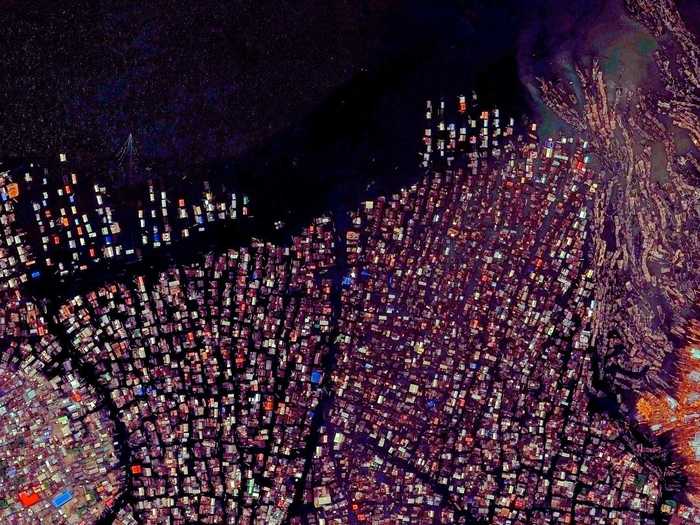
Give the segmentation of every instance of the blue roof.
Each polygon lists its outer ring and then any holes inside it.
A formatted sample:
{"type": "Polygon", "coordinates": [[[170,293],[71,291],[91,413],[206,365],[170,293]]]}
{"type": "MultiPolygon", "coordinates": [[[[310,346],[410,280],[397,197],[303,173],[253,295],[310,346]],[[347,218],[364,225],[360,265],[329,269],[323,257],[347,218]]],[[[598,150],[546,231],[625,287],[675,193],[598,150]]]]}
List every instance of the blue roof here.
{"type": "Polygon", "coordinates": [[[56,508],[60,507],[69,501],[73,498],[73,493],[69,490],[65,490],[60,493],[52,499],[52,505],[56,508]]]}
{"type": "Polygon", "coordinates": [[[311,374],[311,382],[315,384],[319,384],[321,381],[322,375],[320,371],[314,370],[311,374]]]}

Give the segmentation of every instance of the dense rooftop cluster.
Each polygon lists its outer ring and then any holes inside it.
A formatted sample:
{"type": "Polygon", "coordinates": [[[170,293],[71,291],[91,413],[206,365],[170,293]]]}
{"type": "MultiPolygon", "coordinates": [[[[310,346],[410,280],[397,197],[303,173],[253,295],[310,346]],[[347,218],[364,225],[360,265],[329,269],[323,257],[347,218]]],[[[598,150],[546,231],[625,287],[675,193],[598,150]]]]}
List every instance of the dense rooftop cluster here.
{"type": "Polygon", "coordinates": [[[305,465],[304,450],[323,379],[322,361],[331,328],[331,280],[323,275],[333,263],[333,230],[327,218],[320,218],[286,247],[255,241],[250,247],[207,256],[200,264],[171,268],[150,279],[139,276],[131,283],[111,283],[67,302],[60,310],[59,318],[81,360],[95,369],[100,383],[108,389],[128,432],[131,480],[129,500],[140,523],[279,523],[285,517],[305,465]]]}
{"type": "Polygon", "coordinates": [[[103,517],[119,524],[286,523],[293,525],[481,523],[512,525],[555,523],[609,524],[700,523],[696,508],[698,480],[698,324],[691,322],[697,303],[696,243],[700,194],[692,183],[700,137],[696,108],[699,50],[668,1],[627,0],[627,8],[660,42],[654,58],[667,91],[664,97],[616,86],[614,97],[598,63],[577,71],[577,93],[543,81],[543,97],[562,117],[590,139],[562,137],[540,140],[535,123],[520,127],[497,110],[479,108],[476,97],[459,97],[450,122],[451,103],[428,103],[421,155],[424,177],[394,194],[366,201],[337,223],[322,216],[286,242],[251,242],[210,252],[193,262],[138,268],[128,277],[113,276],[57,302],[31,297],[25,284],[46,268],[53,275],[71,275],[105,259],[128,259],[188,237],[208,226],[249,216],[247,199],[201,187],[192,198],[171,200],[161,182],[150,180],[128,228],[102,185],[84,186],[62,157],[55,167],[36,164],[0,174],[0,481],[0,518],[12,523],[84,523],[103,517]]]}
{"type": "Polygon", "coordinates": [[[674,463],[667,470],[687,478],[678,498],[665,504],[675,509],[675,522],[700,523],[700,518],[693,504],[697,501],[697,468],[695,414],[694,321],[698,316],[700,277],[697,266],[700,218],[698,176],[700,169],[700,122],[697,102],[700,95],[700,47],[671,0],[625,0],[629,14],[654,38],[655,46],[642,88],[614,84],[597,62],[577,71],[578,96],[561,86],[543,83],[549,105],[590,137],[592,146],[601,162],[601,193],[593,212],[593,267],[598,307],[592,337],[606,375],[620,392],[636,395],[636,416],[655,434],[672,445],[674,463]]]}
{"type": "MultiPolygon", "coordinates": [[[[32,162],[8,170],[4,175],[7,183],[0,195],[8,211],[16,211],[19,233],[32,248],[35,260],[27,261],[26,266],[31,269],[30,275],[20,277],[39,279],[44,271],[49,276],[65,277],[87,269],[101,262],[139,260],[144,254],[189,238],[192,235],[204,232],[214,224],[230,223],[250,216],[248,196],[225,191],[214,191],[206,180],[181,188],[182,193],[175,200],[159,178],[153,174],[143,186],[117,203],[113,202],[109,184],[96,177],[80,176],[65,154],[60,154],[57,162],[32,162]]],[[[28,254],[18,253],[17,259],[28,259],[28,254]]]]}
{"type": "Polygon", "coordinates": [[[243,195],[240,207],[236,193],[225,194],[223,199],[215,196],[211,189],[208,181],[204,181],[200,200],[195,199],[193,203],[188,204],[188,200],[184,197],[177,198],[176,206],[171,202],[165,190],[157,191],[155,180],[149,180],[147,184],[148,197],[138,210],[140,237],[140,244],[155,248],[189,238],[191,234],[205,231],[208,225],[219,222],[236,220],[240,216],[245,217],[249,215],[248,198],[243,195]]]}
{"type": "Polygon", "coordinates": [[[2,291],[0,316],[0,435],[0,520],[4,523],[92,523],[108,512],[123,488],[124,476],[119,460],[120,447],[114,444],[115,428],[101,395],[93,389],[65,356],[58,341],[49,333],[49,328],[38,306],[27,300],[15,289],[2,291]]]}
{"type": "Polygon", "coordinates": [[[673,378],[663,368],[679,343],[674,339],[688,319],[696,315],[700,275],[697,271],[700,217],[698,180],[700,135],[697,102],[700,92],[700,48],[670,0],[626,0],[626,5],[631,16],[651,33],[658,48],[651,54],[644,87],[625,86],[608,77],[597,61],[587,68],[578,68],[575,80],[577,90],[566,84],[543,83],[545,99],[554,110],[590,137],[592,149],[600,163],[601,192],[592,212],[593,263],[599,312],[595,320],[593,340],[600,354],[605,357],[616,385],[624,390],[667,389],[673,378]]]}
{"type": "Polygon", "coordinates": [[[19,194],[19,185],[13,181],[7,172],[0,172],[0,290],[15,289],[29,279],[29,272],[33,271],[35,261],[28,247],[25,234],[16,228],[16,199],[19,194]]]}
{"type": "MultiPolygon", "coordinates": [[[[352,217],[353,226],[347,233],[348,270],[340,326],[340,356],[332,383],[336,394],[313,466],[313,503],[326,523],[451,523],[477,516],[485,523],[654,523],[660,482],[616,438],[625,430],[606,416],[589,412],[587,387],[591,379],[590,328],[595,309],[591,274],[586,268],[585,242],[590,203],[598,187],[587,170],[586,144],[565,139],[538,145],[533,139],[521,137],[502,143],[500,170],[476,151],[394,196],[366,202],[352,217]]],[[[479,129],[490,129],[486,111],[479,129]]]]}
{"type": "Polygon", "coordinates": [[[0,468],[2,472],[0,507],[0,520],[4,523],[76,523],[94,522],[112,504],[122,488],[123,476],[113,444],[114,426],[105,410],[99,410],[97,398],[73,372],[66,371],[50,380],[41,374],[36,361],[32,363],[14,363],[0,365],[0,422],[2,429],[0,440],[0,468]]]}
{"type": "MultiPolygon", "coordinates": [[[[46,310],[53,323],[35,328],[38,352],[24,346],[27,358],[38,357],[48,373],[59,372],[62,361],[82,373],[106,399],[120,444],[124,485],[110,510],[117,523],[262,523],[469,523],[475,519],[490,523],[654,523],[661,515],[662,476],[635,453],[624,424],[605,412],[589,411],[597,355],[589,349],[596,311],[588,239],[592,208],[600,190],[585,142],[566,138],[539,142],[534,123],[518,135],[511,120],[502,122],[498,110],[484,111],[460,98],[455,126],[445,123],[445,104],[428,105],[425,147],[426,177],[395,195],[368,201],[350,215],[350,226],[338,239],[331,219],[320,217],[286,245],[253,240],[249,246],[206,255],[199,261],[105,283],[46,310]]],[[[23,290],[7,290],[21,303],[23,290]]]]}

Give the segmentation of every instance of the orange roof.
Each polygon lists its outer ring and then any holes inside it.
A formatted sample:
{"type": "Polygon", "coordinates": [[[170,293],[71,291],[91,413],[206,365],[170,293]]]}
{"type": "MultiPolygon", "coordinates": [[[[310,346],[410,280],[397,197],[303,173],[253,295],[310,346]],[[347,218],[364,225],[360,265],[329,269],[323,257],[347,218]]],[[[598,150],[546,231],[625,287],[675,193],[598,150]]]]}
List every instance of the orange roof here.
{"type": "Polygon", "coordinates": [[[19,187],[17,183],[10,183],[7,187],[7,192],[10,198],[14,198],[18,197],[19,193],[19,187]]]}
{"type": "Polygon", "coordinates": [[[36,492],[32,492],[23,491],[19,493],[18,498],[21,503],[24,507],[29,507],[39,502],[41,498],[36,492]]]}

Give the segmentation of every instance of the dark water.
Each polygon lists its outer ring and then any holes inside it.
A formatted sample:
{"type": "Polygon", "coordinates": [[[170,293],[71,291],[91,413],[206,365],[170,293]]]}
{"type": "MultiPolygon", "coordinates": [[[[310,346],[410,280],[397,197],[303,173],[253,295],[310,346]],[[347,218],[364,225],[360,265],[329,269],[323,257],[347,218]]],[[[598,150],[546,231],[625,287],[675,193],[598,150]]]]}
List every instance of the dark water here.
{"type": "Polygon", "coordinates": [[[283,219],[288,224],[303,225],[317,214],[329,211],[340,212],[356,206],[363,199],[392,192],[421,176],[417,156],[424,124],[423,112],[426,99],[454,101],[458,95],[477,91],[482,108],[499,107],[504,115],[517,118],[542,118],[542,106],[529,89],[534,77],[559,74],[561,60],[575,61],[591,52],[586,41],[588,32],[601,25],[610,12],[608,0],[576,0],[563,5],[552,0],[465,0],[426,2],[409,1],[387,10],[383,25],[376,29],[371,49],[367,49],[366,64],[347,81],[328,91],[308,114],[301,112],[267,140],[251,147],[241,154],[224,159],[213,159],[198,167],[212,177],[250,194],[256,214],[271,220],[283,219]]]}
{"type": "Polygon", "coordinates": [[[277,3],[243,1],[229,4],[205,1],[192,6],[168,0],[127,4],[120,2],[91,3],[80,0],[62,8],[48,2],[9,3],[0,16],[5,28],[0,43],[7,51],[0,60],[0,156],[53,156],[62,150],[100,171],[100,161],[111,158],[132,132],[141,165],[164,164],[182,171],[214,172],[220,179],[237,184],[254,196],[259,208],[302,218],[356,199],[373,180],[379,188],[393,189],[416,176],[416,149],[422,129],[422,111],[425,98],[451,97],[477,90],[485,106],[494,105],[515,116],[530,112],[530,94],[520,80],[523,70],[527,82],[534,62],[546,66],[546,59],[559,53],[576,20],[595,10],[599,2],[573,1],[563,6],[552,0],[475,0],[324,2],[313,0],[277,3]]]}

